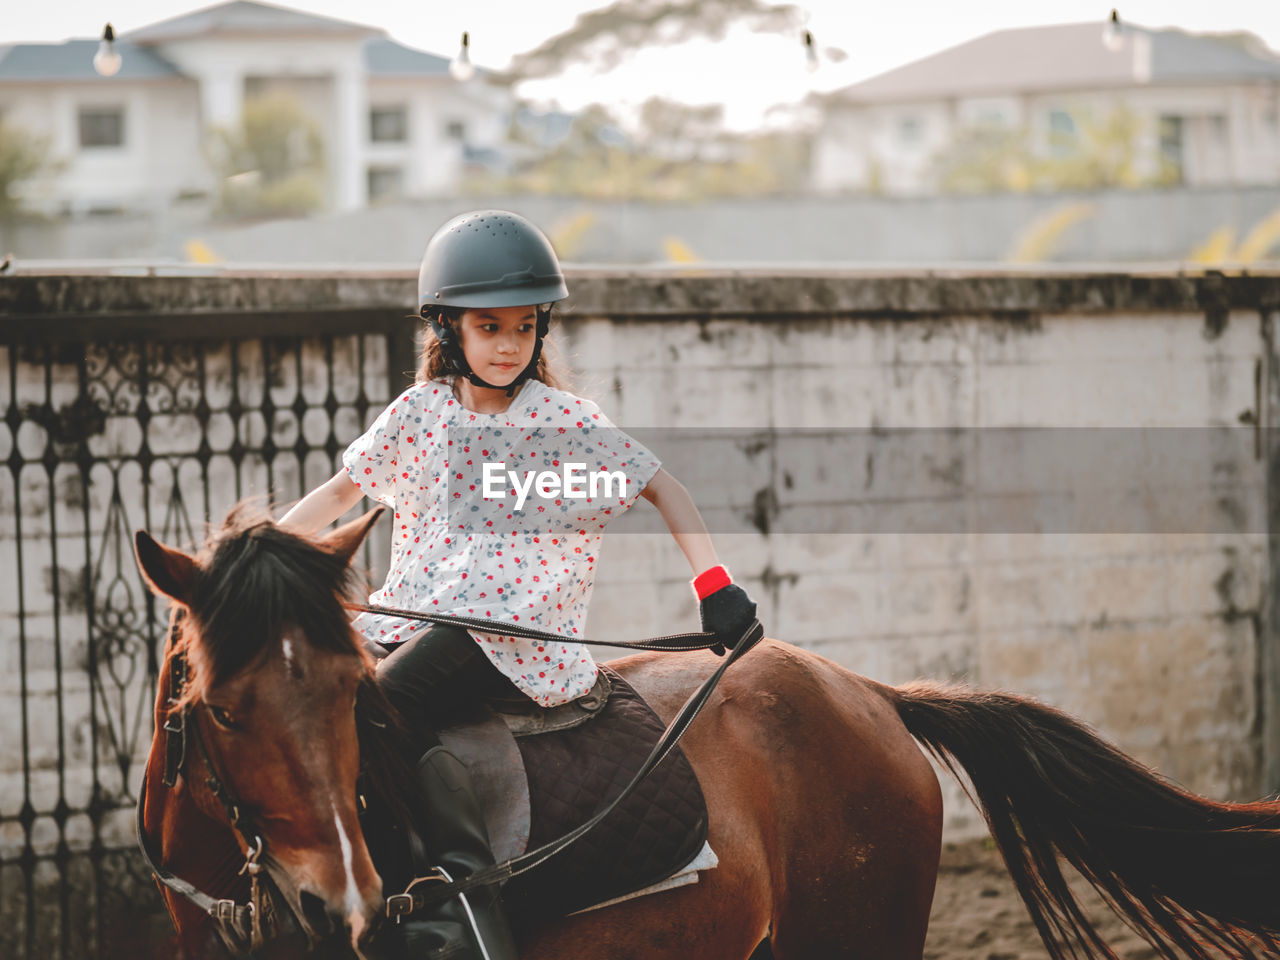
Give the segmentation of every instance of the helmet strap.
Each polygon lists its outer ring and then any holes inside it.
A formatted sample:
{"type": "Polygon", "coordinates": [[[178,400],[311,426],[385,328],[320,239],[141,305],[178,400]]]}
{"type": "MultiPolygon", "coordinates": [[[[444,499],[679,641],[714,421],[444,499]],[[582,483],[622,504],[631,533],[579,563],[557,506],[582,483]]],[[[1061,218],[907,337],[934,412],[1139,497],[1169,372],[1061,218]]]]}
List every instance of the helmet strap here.
{"type": "Polygon", "coordinates": [[[433,326],[439,339],[447,373],[464,377],[475,386],[487,389],[504,391],[510,399],[526,380],[535,376],[545,337],[549,329],[550,310],[539,307],[537,311],[536,342],[530,361],[511,383],[505,387],[488,383],[472,370],[465,358],[457,332],[440,317],[433,326]]]}

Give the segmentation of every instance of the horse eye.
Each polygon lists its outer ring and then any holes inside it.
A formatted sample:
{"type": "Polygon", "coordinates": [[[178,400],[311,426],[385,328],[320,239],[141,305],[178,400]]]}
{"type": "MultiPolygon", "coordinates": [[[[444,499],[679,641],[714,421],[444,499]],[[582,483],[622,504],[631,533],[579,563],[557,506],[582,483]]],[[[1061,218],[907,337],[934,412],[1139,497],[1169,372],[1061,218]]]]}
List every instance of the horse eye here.
{"type": "Polygon", "coordinates": [[[239,730],[240,726],[236,723],[229,713],[224,708],[213,705],[208,705],[208,710],[215,723],[224,728],[230,730],[239,730]]]}

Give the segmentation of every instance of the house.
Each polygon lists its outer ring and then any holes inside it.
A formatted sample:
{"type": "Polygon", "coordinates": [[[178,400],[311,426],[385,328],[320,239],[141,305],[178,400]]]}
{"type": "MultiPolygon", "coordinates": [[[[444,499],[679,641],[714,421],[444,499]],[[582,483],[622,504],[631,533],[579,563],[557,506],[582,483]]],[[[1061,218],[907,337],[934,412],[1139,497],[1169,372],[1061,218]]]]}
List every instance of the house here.
{"type": "Polygon", "coordinates": [[[391,197],[440,195],[456,188],[469,157],[502,150],[512,101],[509,91],[478,79],[460,83],[450,76],[448,59],[398,44],[376,28],[250,0],[233,0],[133,30],[116,41],[123,65],[114,77],[97,76],[92,65],[97,40],[74,40],[59,44],[15,44],[0,48],[0,112],[4,122],[48,139],[58,171],[27,184],[27,202],[49,212],[163,210],[179,198],[215,196],[220,182],[207,152],[211,130],[237,126],[246,101],[275,92],[289,94],[316,123],[324,146],[325,190],[331,210],[350,210],[391,197]]]}
{"type": "Polygon", "coordinates": [[[1021,131],[1030,149],[1046,156],[1070,149],[1090,124],[1100,124],[1121,107],[1134,118],[1134,166],[1145,181],[1194,186],[1280,183],[1280,59],[1249,34],[1217,37],[1129,26],[1105,38],[1102,21],[997,31],[834,92],[821,101],[822,123],[814,143],[813,186],[819,192],[866,191],[897,195],[925,195],[940,190],[940,162],[964,137],[978,131],[1021,131]]]}

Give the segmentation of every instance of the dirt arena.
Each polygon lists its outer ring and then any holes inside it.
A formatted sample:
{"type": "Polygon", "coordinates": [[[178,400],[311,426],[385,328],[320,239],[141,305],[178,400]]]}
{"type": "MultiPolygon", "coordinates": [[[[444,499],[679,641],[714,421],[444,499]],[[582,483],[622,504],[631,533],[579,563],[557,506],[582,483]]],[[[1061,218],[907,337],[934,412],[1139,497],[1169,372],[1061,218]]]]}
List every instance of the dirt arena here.
{"type": "MultiPolygon", "coordinates": [[[[945,845],[924,954],[925,960],[1044,960],[1049,956],[993,845],[986,839],[945,845]]],[[[1071,883],[1107,941],[1121,960],[1149,960],[1159,954],[1129,929],[1080,881],[1071,883]]]]}

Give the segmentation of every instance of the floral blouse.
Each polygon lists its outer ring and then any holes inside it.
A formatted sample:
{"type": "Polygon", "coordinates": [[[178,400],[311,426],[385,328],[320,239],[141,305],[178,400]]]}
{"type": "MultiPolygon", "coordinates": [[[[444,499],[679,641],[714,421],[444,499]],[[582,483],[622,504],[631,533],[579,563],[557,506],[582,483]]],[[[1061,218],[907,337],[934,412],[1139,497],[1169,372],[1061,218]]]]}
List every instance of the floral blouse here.
{"type": "MultiPolygon", "coordinates": [[[[528,625],[567,638],[562,644],[470,631],[494,665],[535,702],[550,708],[588,693],[597,676],[596,664],[583,646],[570,641],[584,626],[605,526],[633,504],[661,466],[651,452],[612,425],[593,402],[529,379],[501,414],[468,411],[455,397],[448,381],[432,381],[411,387],[387,407],[364,435],[347,447],[342,460],[349,477],[365,494],[395,510],[391,563],[384,585],[369,598],[370,603],[429,612],[479,617],[528,625]]],[[[431,624],[363,613],[353,623],[365,637],[396,646],[431,624]]]]}

